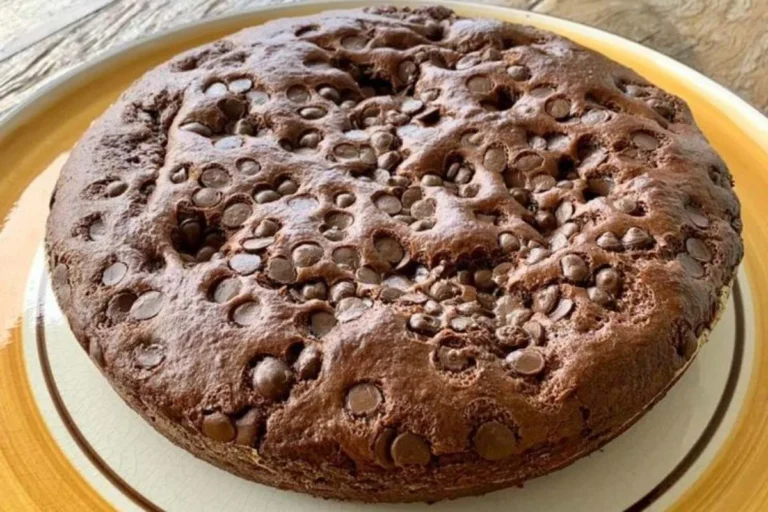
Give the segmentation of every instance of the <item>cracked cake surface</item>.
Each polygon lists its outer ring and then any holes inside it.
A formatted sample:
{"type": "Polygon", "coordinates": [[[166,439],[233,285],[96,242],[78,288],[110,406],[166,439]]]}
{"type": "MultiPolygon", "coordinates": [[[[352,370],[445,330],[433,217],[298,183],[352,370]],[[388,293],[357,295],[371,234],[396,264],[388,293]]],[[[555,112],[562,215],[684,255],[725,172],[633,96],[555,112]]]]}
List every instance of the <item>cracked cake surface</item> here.
{"type": "Polygon", "coordinates": [[[695,125],[686,104],[622,66],[553,33],[493,20],[460,18],[447,9],[374,7],[273,21],[182,54],[144,75],[88,130],[70,156],[52,198],[46,244],[53,289],[77,339],[119,394],[165,436],[199,457],[254,481],[326,497],[371,501],[435,501],[514,485],[572,462],[623,431],[666,392],[698,352],[698,339],[711,328],[743,252],[739,206],[728,170],[695,125]]]}

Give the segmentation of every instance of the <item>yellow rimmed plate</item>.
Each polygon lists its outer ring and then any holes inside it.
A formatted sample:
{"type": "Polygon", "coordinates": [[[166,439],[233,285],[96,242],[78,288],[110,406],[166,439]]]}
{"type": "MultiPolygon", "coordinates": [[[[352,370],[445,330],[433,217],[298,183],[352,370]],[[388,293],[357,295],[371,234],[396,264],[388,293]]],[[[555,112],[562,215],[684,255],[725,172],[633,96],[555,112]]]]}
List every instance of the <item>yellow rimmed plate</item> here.
{"type": "MultiPolygon", "coordinates": [[[[427,505],[365,506],[324,501],[247,482],[197,460],[161,437],[118,398],[73,339],[51,293],[41,248],[48,198],[67,152],[87,127],[138,75],[179,52],[266,20],[367,4],[363,2],[326,2],[259,10],[190,25],[120,50],[54,83],[13,113],[0,127],[0,211],[6,220],[0,232],[0,320],[7,333],[0,341],[0,510],[242,510],[427,510],[427,505]]],[[[746,257],[724,316],[696,361],[669,394],[631,429],[598,452],[561,471],[530,482],[525,487],[429,506],[429,511],[450,512],[467,508],[566,511],[625,510],[768,510],[768,355],[765,351],[768,299],[762,292],[768,283],[768,261],[759,247],[768,245],[768,228],[758,220],[768,212],[761,195],[768,185],[768,120],[729,91],[675,61],[639,45],[595,29],[551,17],[492,6],[446,2],[461,15],[497,18],[555,31],[627,65],[665,89],[686,98],[699,125],[734,173],[743,211],[746,257]]],[[[413,5],[419,2],[386,2],[413,5]]]]}

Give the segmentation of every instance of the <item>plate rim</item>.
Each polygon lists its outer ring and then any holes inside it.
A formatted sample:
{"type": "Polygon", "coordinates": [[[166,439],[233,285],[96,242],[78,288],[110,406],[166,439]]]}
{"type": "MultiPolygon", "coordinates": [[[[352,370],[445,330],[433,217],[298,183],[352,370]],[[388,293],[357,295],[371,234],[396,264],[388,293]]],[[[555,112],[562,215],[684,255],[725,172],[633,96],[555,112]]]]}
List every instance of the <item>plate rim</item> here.
{"type": "MultiPolygon", "coordinates": [[[[205,25],[207,31],[212,32],[219,26],[230,24],[243,15],[260,15],[271,19],[306,14],[309,8],[313,11],[352,8],[370,4],[356,0],[339,0],[333,1],[313,0],[308,2],[264,6],[239,10],[223,15],[190,22],[127,42],[119,44],[94,59],[74,67],[50,81],[11,109],[0,120],[0,145],[17,131],[29,120],[59,102],[63,96],[75,89],[92,75],[101,72],[118,58],[125,59],[164,42],[170,43],[178,36],[205,25]]],[[[639,55],[653,58],[657,67],[661,73],[673,75],[696,83],[695,87],[726,106],[718,108],[718,114],[733,119],[746,120],[755,129],[747,134],[755,146],[768,154],[768,118],[753,106],[729,89],[690,67],[653,49],[607,31],[555,16],[496,5],[475,4],[470,2],[443,0],[387,0],[389,4],[401,6],[410,5],[442,5],[456,9],[473,9],[477,16],[497,19],[505,13],[513,13],[526,20],[540,20],[551,26],[551,30],[570,38],[572,33],[584,34],[590,38],[626,46],[639,55]]],[[[684,492],[671,507],[676,508],[689,493],[684,492]]],[[[693,484],[691,489],[698,486],[703,474],[693,484]]],[[[756,286],[751,278],[747,284],[750,288],[756,286]]],[[[760,357],[756,357],[754,364],[759,364],[760,357]]],[[[749,275],[757,275],[750,270],[749,275]]],[[[756,334],[761,330],[756,326],[756,334]]]]}

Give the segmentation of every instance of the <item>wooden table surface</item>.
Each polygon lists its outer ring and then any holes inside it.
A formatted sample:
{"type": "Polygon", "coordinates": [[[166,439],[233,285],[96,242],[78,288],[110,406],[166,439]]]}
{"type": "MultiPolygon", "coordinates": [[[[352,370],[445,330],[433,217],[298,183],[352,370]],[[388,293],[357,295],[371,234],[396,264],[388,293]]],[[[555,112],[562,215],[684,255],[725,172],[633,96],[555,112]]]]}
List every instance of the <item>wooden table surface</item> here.
{"type": "MultiPolygon", "coordinates": [[[[292,0],[5,0],[0,3],[0,117],[39,88],[61,74],[117,45],[191,21],[264,5],[288,3],[292,0]]],[[[763,112],[768,114],[768,0],[487,0],[486,2],[555,15],[610,31],[658,50],[704,73],[736,92],[763,112]]]]}

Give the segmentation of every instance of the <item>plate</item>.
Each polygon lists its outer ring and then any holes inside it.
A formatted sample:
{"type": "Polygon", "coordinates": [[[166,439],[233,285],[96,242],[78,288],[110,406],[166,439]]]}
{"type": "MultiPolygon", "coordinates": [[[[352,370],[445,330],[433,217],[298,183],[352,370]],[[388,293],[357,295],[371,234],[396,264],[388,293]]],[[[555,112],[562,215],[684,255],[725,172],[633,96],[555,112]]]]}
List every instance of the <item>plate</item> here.
{"type": "MultiPolygon", "coordinates": [[[[123,403],[76,343],[52,295],[41,246],[49,196],[68,151],[92,121],[139,75],[179,52],[269,19],[364,5],[364,2],[325,2],[252,11],[189,25],[119,50],[53,83],[8,117],[0,129],[0,212],[6,220],[0,232],[0,321],[6,333],[0,340],[0,510],[87,510],[305,510],[322,511],[385,510],[454,512],[471,507],[480,512],[500,509],[566,511],[625,510],[764,510],[768,505],[768,373],[768,295],[768,259],[760,248],[768,243],[768,207],[762,196],[768,185],[768,119],[721,86],[669,58],[611,34],[552,17],[492,6],[444,2],[462,15],[498,18],[555,31],[635,69],[657,85],[686,99],[699,125],[734,174],[742,206],[746,254],[725,313],[693,365],[660,403],[628,431],[596,453],[560,471],[515,488],[434,505],[366,505],[325,501],[248,482],[196,459],[164,439],[123,403]]],[[[413,5],[418,2],[388,2],[413,5]]]]}

